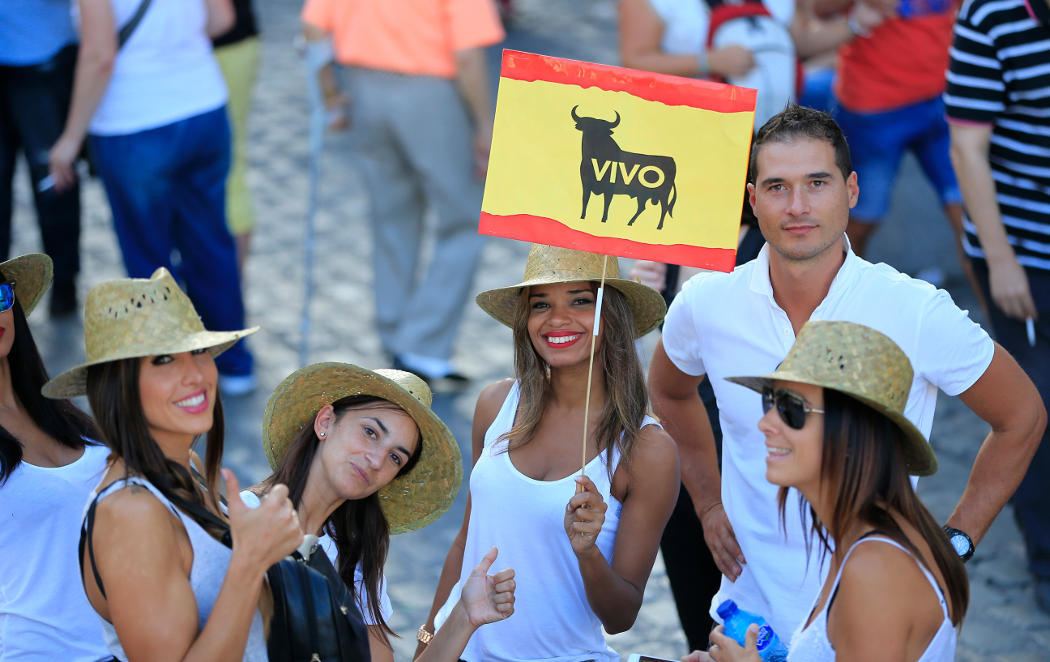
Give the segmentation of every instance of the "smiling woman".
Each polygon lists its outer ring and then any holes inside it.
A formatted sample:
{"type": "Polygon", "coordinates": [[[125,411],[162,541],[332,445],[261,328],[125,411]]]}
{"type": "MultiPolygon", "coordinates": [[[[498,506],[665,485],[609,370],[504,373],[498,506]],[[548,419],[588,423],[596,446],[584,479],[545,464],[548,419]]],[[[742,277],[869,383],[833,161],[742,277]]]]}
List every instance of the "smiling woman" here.
{"type": "MultiPolygon", "coordinates": [[[[367,631],[367,642],[362,640],[358,659],[393,660],[387,622],[392,614],[383,575],[390,535],[416,530],[434,521],[451,506],[462,477],[458,443],[445,425],[430,407],[432,396],[428,385],[416,375],[398,370],[368,370],[351,364],[319,362],[296,371],[278,385],[266,406],[263,425],[263,446],[275,473],[242,496],[250,506],[281,483],[287,485],[304,534],[324,548],[322,554],[307,549],[308,562],[322,573],[339,578],[350,591],[367,631]]],[[[508,617],[513,611],[514,591],[513,570],[506,570],[489,577],[486,573],[497,555],[491,549],[471,576],[471,584],[457,610],[454,627],[435,639],[423,661],[456,660],[468,638],[478,626],[508,617]]]]}
{"type": "MultiPolygon", "coordinates": [[[[122,279],[103,282],[88,292],[84,324],[87,361],[49,381],[42,390],[47,397],[87,396],[103,439],[111,452],[110,462],[85,515],[80,544],[81,575],[88,600],[101,619],[101,629],[110,653],[120,660],[268,659],[259,608],[265,570],[298,546],[302,535],[284,487],[273,491],[266,506],[255,511],[232,504],[228,513],[233,549],[218,541],[216,527],[193,510],[209,511],[212,518],[225,519],[216,488],[223,446],[223,412],[216,390],[217,373],[213,357],[256,329],[221,332],[205,331],[195,308],[163,267],[149,279],[122,279]],[[191,474],[192,444],[201,436],[208,438],[203,486],[191,474]]],[[[230,487],[236,489],[236,479],[224,472],[230,487]]]]}
{"type": "Polygon", "coordinates": [[[466,592],[471,569],[466,560],[495,544],[521,574],[535,579],[518,588],[515,617],[476,633],[461,657],[466,661],[559,659],[567,662],[620,660],[606,644],[601,628],[613,634],[630,628],[637,615],[662,532],[677,496],[679,481],[677,454],[672,441],[646,412],[647,399],[634,339],[656,327],[666,310],[661,296],[650,287],[618,277],[617,260],[573,250],[533,245],[521,283],[480,293],[476,301],[486,312],[513,329],[516,379],[499,381],[483,390],[475,411],[470,496],[462,528],[447,557],[426,629],[436,624],[438,636],[449,626],[451,606],[466,592]],[[593,335],[597,287],[604,269],[606,286],[597,337],[593,335]],[[586,398],[592,338],[595,344],[589,406],[586,398]],[[585,439],[586,476],[580,476],[581,440],[585,439]]]}
{"type": "MultiPolygon", "coordinates": [[[[764,413],[758,425],[766,440],[768,481],[781,487],[778,498],[783,519],[788,489],[800,491],[803,522],[809,526],[809,543],[815,537],[830,564],[826,580],[808,616],[794,634],[778,633],[791,641],[789,660],[801,662],[872,659],[947,662],[954,659],[957,632],[968,605],[969,586],[962,560],[951,547],[943,531],[916,495],[908,475],[931,475],[937,468],[936,457],[924,436],[903,414],[914,371],[906,355],[888,336],[863,325],[838,321],[811,321],[802,327],[790,352],[773,374],[727,379],[762,393],[764,413]]],[[[695,652],[683,659],[689,662],[757,662],[756,631],[748,635],[746,648],[741,648],[719,626],[712,632],[709,652],[695,652]]]]}

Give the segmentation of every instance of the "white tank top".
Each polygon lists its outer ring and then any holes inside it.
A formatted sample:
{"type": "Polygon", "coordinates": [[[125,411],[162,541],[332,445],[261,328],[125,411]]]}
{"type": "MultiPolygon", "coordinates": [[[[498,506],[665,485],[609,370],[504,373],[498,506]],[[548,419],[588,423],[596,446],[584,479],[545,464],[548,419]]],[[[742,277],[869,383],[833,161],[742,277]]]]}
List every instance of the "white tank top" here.
{"type": "MultiPolygon", "coordinates": [[[[516,469],[507,450],[508,442],[498,438],[512,428],[520,395],[518,384],[514,383],[493,423],[486,432],[483,451],[470,475],[471,509],[460,580],[451,590],[449,598],[434,620],[439,628],[460,598],[462,583],[492,545],[500,550],[494,569],[515,568],[515,613],[511,618],[477,629],[460,658],[469,662],[504,660],[543,660],[547,662],[619,662],[620,656],[605,643],[600,621],[589,606],[576,559],[564,530],[563,519],[566,505],[575,492],[575,474],[551,482],[532,479],[516,469]]],[[[610,471],[604,450],[586,465],[586,471],[609,506],[596,545],[607,561],[611,562],[622,504],[611,494],[610,475],[615,473],[621,454],[614,447],[610,471]]],[[[657,423],[647,416],[641,426],[657,423]]]]}
{"type": "MultiPolygon", "coordinates": [[[[182,521],[194,552],[190,575],[190,585],[196,599],[199,621],[199,629],[203,630],[217,598],[228,568],[232,550],[214,538],[190,517],[177,508],[154,486],[144,478],[134,476],[129,478],[116,480],[97,494],[99,501],[130,484],[135,484],[146,488],[182,521]]],[[[257,608],[253,617],[242,662],[267,662],[268,656],[261,616],[257,608]]],[[[128,660],[120,643],[113,625],[99,616],[106,643],[111,653],[119,660],[128,660]]],[[[89,507],[96,493],[91,492],[88,502],[89,507]]]]}
{"type": "Polygon", "coordinates": [[[876,541],[890,544],[908,553],[915,561],[937,594],[945,618],[917,662],[951,662],[955,659],[954,655],[957,641],[957,633],[951,621],[944,595],[930,571],[907,549],[897,542],[882,536],[871,536],[859,539],[848,549],[836,576],[827,603],[810,625],[805,628],[805,621],[792,636],[787,662],[826,662],[836,660],[836,654],[828,638],[827,629],[828,609],[839,584],[844,567],[852,551],[860,544],[871,541],[876,541]]]}

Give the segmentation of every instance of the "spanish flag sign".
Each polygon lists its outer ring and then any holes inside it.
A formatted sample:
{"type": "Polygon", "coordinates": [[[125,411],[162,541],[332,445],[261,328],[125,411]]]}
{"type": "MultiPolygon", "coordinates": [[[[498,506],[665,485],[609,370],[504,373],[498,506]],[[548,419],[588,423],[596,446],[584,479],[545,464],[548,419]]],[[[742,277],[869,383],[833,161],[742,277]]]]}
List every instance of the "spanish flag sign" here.
{"type": "Polygon", "coordinates": [[[734,266],[756,96],[756,91],[716,83],[504,50],[491,151],[480,224],[481,233],[599,253],[730,271],[734,266]]]}

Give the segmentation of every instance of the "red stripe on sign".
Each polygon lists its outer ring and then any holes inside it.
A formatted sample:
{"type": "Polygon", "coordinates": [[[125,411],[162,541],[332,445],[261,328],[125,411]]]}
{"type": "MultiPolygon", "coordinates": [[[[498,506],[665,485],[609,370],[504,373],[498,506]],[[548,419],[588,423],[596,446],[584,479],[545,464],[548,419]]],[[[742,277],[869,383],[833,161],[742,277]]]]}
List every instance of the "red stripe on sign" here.
{"type": "Polygon", "coordinates": [[[530,82],[539,80],[588,88],[593,87],[608,91],[626,92],[639,98],[674,106],[687,106],[725,113],[754,112],[756,103],[756,90],[707,81],[641,71],[620,67],[577,61],[510,50],[503,50],[501,77],[530,82]]]}
{"type": "Polygon", "coordinates": [[[629,258],[649,260],[728,272],[732,271],[735,264],[736,250],[678,244],[670,245],[651,244],[619,238],[601,237],[575,230],[554,219],[524,214],[512,215],[497,215],[481,212],[479,234],[495,236],[629,258]]]}

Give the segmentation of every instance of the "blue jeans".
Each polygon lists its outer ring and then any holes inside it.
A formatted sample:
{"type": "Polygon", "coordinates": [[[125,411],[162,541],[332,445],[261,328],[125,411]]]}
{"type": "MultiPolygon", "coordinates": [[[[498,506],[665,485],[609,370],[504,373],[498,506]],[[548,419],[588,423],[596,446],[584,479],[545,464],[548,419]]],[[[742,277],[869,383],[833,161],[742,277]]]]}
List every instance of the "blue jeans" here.
{"type": "MultiPolygon", "coordinates": [[[[996,339],[1014,358],[1034,383],[1040,394],[1046,407],[1050,411],[1050,271],[1025,267],[1030,288],[1040,319],[1035,323],[1036,333],[1035,347],[1029,345],[1024,322],[1006,317],[991,299],[987,263],[984,259],[972,258],[975,273],[990,307],[990,320],[996,339]]],[[[1045,485],[1050,471],[1050,428],[1048,428],[1023,480],[1011,499],[1013,505],[1015,518],[1024,537],[1030,570],[1037,579],[1050,580],[1050,493],[1045,485]]]]}
{"type": "Polygon", "coordinates": [[[62,131],[69,106],[74,67],[77,51],[73,46],[64,48],[48,61],[39,65],[18,67],[0,66],[0,260],[7,260],[10,246],[12,209],[12,183],[17,153],[22,150],[26,157],[44,250],[54,261],[54,279],[56,286],[72,286],[79,269],[80,202],[78,182],[62,193],[52,188],[39,191],[40,182],[49,174],[48,153],[62,131]]]}
{"type": "MultiPolygon", "coordinates": [[[[129,277],[146,278],[163,265],[182,283],[207,329],[217,331],[244,329],[245,316],[234,241],[228,230],[225,217],[225,183],[230,161],[230,131],[224,106],[171,124],[127,135],[91,137],[92,156],[110,202],[116,231],[129,277]]],[[[252,372],[252,358],[243,340],[215,359],[220,373],[228,375],[246,375],[252,372]]]]}
{"type": "Polygon", "coordinates": [[[903,154],[910,150],[916,155],[924,172],[936,191],[942,205],[961,203],[962,198],[950,159],[950,139],[943,101],[938,97],[888,111],[869,113],[857,113],[848,110],[836,102],[832,114],[846,136],[849,145],[853,168],[857,172],[860,191],[858,202],[851,212],[851,217],[866,223],[877,223],[888,213],[893,186],[903,154]]]}

